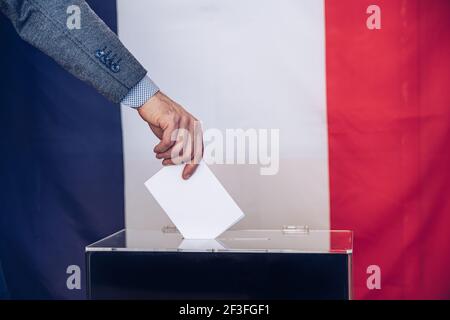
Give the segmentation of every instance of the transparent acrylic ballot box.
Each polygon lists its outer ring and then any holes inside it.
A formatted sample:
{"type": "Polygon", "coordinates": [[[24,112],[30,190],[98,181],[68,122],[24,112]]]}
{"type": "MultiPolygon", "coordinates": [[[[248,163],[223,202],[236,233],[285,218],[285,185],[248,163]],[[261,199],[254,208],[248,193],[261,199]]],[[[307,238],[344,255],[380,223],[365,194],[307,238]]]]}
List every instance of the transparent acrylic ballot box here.
{"type": "Polygon", "coordinates": [[[249,230],[227,231],[214,240],[186,240],[175,230],[168,228],[159,231],[139,230],[123,230],[86,247],[87,277],[88,298],[93,299],[351,299],[352,231],[310,230],[304,227],[286,227],[278,230],[249,230]]]}

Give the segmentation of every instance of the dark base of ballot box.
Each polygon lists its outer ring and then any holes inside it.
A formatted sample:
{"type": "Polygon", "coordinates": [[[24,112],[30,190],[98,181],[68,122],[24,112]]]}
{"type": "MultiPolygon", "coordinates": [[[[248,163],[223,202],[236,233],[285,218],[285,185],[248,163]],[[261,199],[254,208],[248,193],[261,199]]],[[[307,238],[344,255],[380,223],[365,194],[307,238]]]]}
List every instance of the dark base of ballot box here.
{"type": "MultiPolygon", "coordinates": [[[[86,252],[88,275],[88,298],[93,299],[349,299],[351,295],[351,252],[303,252],[292,250],[276,251],[256,248],[244,249],[227,246],[224,240],[219,249],[210,243],[200,250],[196,244],[193,249],[167,246],[163,249],[154,245],[134,247],[107,245],[103,247],[88,247],[86,252]]],[[[260,241],[264,244],[264,239],[260,241]]]]}

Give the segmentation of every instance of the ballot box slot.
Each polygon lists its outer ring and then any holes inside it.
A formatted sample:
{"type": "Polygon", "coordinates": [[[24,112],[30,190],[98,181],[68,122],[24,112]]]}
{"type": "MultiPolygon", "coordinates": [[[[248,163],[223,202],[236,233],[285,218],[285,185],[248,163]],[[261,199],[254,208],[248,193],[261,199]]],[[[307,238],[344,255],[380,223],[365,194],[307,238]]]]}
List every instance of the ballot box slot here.
{"type": "Polygon", "coordinates": [[[308,235],[310,231],[308,226],[298,226],[288,225],[282,227],[282,233],[285,234],[289,235],[290,234],[294,234],[296,235],[301,234],[308,235]]]}

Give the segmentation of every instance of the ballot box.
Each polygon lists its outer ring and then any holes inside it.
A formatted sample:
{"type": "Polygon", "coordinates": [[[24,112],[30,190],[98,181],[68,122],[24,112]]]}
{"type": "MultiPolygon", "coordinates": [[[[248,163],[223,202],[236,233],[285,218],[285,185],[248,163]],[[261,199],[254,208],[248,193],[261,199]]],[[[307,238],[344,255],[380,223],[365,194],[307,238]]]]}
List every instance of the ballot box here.
{"type": "Polygon", "coordinates": [[[227,231],[215,240],[186,240],[175,230],[168,227],[158,231],[144,230],[123,230],[86,247],[87,277],[88,298],[93,299],[351,299],[352,231],[309,230],[305,227],[284,227],[277,230],[245,230],[227,231]]]}

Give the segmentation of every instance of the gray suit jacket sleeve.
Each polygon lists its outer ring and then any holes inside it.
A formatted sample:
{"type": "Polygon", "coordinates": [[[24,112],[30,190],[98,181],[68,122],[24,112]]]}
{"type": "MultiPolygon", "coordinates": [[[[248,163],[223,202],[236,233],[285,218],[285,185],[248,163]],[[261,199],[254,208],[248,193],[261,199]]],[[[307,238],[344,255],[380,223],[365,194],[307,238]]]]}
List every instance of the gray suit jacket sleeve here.
{"type": "Polygon", "coordinates": [[[124,46],[118,38],[92,10],[84,0],[0,0],[0,9],[11,21],[21,38],[33,45],[54,59],[67,70],[80,79],[89,83],[112,102],[119,103],[127,94],[145,75],[146,71],[124,46]],[[77,5],[81,10],[81,28],[72,30],[67,27],[67,8],[72,5],[77,5]]]}

